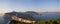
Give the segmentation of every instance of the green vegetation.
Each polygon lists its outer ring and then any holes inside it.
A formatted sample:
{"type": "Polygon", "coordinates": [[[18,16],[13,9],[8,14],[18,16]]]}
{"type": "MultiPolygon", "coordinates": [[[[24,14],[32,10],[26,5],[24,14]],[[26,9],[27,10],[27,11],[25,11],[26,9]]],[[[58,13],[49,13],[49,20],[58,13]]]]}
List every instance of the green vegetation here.
{"type": "MultiPolygon", "coordinates": [[[[60,24],[60,19],[54,19],[52,20],[37,20],[35,24],[60,24]]],[[[26,24],[28,23],[18,22],[13,20],[9,23],[12,24],[26,24]]]]}
{"type": "Polygon", "coordinates": [[[60,19],[55,19],[51,20],[39,20],[35,23],[38,24],[60,24],[60,19]]]}

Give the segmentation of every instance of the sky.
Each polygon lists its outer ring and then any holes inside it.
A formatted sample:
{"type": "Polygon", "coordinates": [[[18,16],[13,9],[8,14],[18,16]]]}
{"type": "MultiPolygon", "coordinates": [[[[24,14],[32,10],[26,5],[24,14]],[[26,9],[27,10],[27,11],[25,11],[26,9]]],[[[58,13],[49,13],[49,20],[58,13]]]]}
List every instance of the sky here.
{"type": "Polygon", "coordinates": [[[14,11],[21,12],[30,11],[43,12],[60,12],[60,0],[0,0],[0,13],[4,13],[14,11]]]}

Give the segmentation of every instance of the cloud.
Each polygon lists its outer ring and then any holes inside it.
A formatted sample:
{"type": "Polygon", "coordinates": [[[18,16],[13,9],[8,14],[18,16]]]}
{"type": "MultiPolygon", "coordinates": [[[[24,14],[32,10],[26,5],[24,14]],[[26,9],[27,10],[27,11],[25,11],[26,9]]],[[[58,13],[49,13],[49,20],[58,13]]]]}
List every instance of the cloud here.
{"type": "Polygon", "coordinates": [[[60,8],[51,8],[47,9],[48,11],[49,12],[60,12],[60,8]]]}
{"type": "Polygon", "coordinates": [[[32,11],[39,12],[60,12],[60,9],[58,8],[46,8],[48,9],[44,8],[46,9],[42,8],[20,8],[8,9],[9,8],[5,9],[7,8],[3,9],[4,8],[1,9],[0,7],[0,14],[4,14],[3,13],[15,11],[20,12],[32,11]]]}
{"type": "Polygon", "coordinates": [[[19,8],[21,9],[17,8],[19,9],[15,9],[16,11],[21,12],[30,11],[41,12],[60,12],[60,9],[56,8],[46,8],[48,9],[40,8],[19,8]]]}
{"type": "Polygon", "coordinates": [[[0,14],[2,14],[8,12],[8,10],[4,9],[0,9],[0,14]]]}
{"type": "Polygon", "coordinates": [[[19,9],[15,9],[15,10],[24,12],[29,11],[41,12],[46,12],[48,10],[40,8],[39,9],[37,8],[21,8],[19,9]]]}

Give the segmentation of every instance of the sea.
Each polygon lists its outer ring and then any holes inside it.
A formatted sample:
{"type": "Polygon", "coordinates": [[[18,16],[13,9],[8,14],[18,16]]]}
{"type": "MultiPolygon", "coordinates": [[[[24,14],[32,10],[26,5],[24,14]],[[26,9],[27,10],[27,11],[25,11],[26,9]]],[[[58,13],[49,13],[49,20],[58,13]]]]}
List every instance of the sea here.
{"type": "Polygon", "coordinates": [[[37,20],[49,20],[53,19],[60,18],[60,12],[44,12],[39,14],[43,14],[41,15],[36,15],[32,17],[35,18],[37,20]]]}
{"type": "MultiPolygon", "coordinates": [[[[43,12],[38,14],[43,14],[41,15],[37,15],[31,16],[36,20],[47,20],[51,19],[60,18],[60,12],[43,12]]],[[[3,24],[4,22],[4,20],[3,15],[0,15],[0,24],[3,24]]]]}

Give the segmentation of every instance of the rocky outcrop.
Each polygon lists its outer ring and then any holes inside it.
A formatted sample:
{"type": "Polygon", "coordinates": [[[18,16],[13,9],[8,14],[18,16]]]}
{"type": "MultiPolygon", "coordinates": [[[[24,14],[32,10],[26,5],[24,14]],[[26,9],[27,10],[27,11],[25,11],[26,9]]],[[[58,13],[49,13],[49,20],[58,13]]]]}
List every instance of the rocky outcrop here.
{"type": "Polygon", "coordinates": [[[35,12],[22,12],[24,13],[18,12],[11,12],[9,13],[5,13],[4,18],[5,24],[9,22],[7,21],[11,21],[12,19],[12,17],[13,15],[17,17],[29,20],[34,20],[31,14],[36,14],[35,13],[35,12]],[[31,13],[29,14],[27,13],[31,13]]]}

